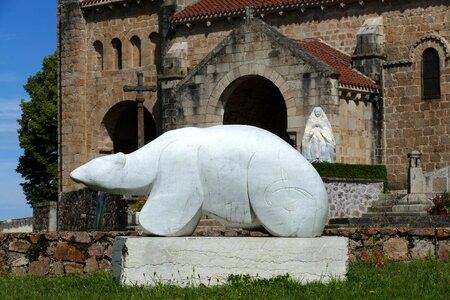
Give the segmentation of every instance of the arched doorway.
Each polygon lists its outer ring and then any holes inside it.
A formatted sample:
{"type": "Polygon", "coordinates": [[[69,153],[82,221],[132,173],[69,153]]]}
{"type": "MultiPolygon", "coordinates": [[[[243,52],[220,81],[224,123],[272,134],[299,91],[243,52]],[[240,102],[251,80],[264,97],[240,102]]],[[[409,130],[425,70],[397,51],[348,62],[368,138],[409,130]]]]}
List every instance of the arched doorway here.
{"type": "Polygon", "coordinates": [[[227,87],[221,97],[224,104],[224,109],[223,124],[235,124],[250,125],[262,128],[275,134],[291,144],[289,137],[286,131],[287,127],[287,111],[284,99],[281,93],[275,84],[271,81],[261,76],[249,75],[237,79],[227,87]]]}
{"type": "MultiPolygon", "coordinates": [[[[124,101],[115,105],[108,111],[103,120],[104,126],[105,126],[110,137],[113,142],[113,152],[115,153],[122,152],[126,154],[135,151],[137,148],[137,106],[135,101],[124,101]]],[[[145,142],[146,144],[156,138],[156,127],[155,122],[150,112],[144,107],[144,120],[145,142]]]]}

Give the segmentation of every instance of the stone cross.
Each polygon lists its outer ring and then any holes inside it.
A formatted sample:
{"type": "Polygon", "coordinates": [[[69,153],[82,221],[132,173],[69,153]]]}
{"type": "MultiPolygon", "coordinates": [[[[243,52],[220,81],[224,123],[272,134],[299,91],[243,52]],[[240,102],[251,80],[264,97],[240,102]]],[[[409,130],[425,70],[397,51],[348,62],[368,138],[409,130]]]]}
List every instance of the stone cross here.
{"type": "Polygon", "coordinates": [[[129,92],[136,91],[137,113],[137,118],[138,122],[137,126],[138,130],[138,148],[141,148],[145,144],[144,121],[144,107],[143,103],[145,100],[143,92],[156,92],[156,86],[143,86],[143,73],[140,69],[136,72],[137,76],[137,85],[135,86],[126,85],[122,88],[124,92],[129,92]]]}

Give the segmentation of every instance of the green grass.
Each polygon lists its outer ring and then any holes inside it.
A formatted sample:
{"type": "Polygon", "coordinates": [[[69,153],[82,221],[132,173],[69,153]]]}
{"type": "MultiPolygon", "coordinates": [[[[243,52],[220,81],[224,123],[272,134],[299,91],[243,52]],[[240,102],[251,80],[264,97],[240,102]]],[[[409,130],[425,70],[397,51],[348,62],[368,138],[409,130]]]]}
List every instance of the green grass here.
{"type": "Polygon", "coordinates": [[[326,284],[313,283],[302,285],[294,282],[284,277],[280,277],[268,280],[253,280],[246,278],[236,280],[230,285],[220,287],[180,288],[172,286],[162,286],[155,288],[129,287],[123,287],[116,283],[108,273],[102,273],[86,276],[69,275],[50,278],[46,277],[18,277],[12,276],[0,277],[0,299],[146,299],[313,299],[450,299],[450,263],[442,263],[432,260],[404,263],[387,263],[383,268],[375,268],[362,263],[355,263],[351,265],[347,281],[336,281],[326,284]]]}

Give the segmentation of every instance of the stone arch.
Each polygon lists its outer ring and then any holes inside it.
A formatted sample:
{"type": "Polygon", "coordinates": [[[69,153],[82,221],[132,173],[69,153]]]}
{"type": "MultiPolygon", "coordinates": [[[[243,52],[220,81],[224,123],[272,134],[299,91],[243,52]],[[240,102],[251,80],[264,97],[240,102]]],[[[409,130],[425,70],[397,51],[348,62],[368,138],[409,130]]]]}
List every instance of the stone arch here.
{"type": "MultiPolygon", "coordinates": [[[[207,113],[214,112],[216,116],[221,116],[223,120],[217,120],[218,123],[223,122],[224,106],[223,101],[227,95],[223,93],[231,83],[240,78],[246,76],[259,76],[268,80],[276,86],[280,92],[285,102],[286,110],[295,108],[295,102],[293,93],[288,84],[280,74],[271,68],[260,64],[244,64],[233,69],[221,78],[213,88],[208,100],[208,104],[206,109],[207,113]]],[[[288,121],[287,127],[290,128],[289,119],[288,121]]]]}
{"type": "Polygon", "coordinates": [[[287,111],[284,99],[277,86],[268,79],[259,75],[245,75],[232,82],[223,92],[220,101],[224,107],[223,120],[223,124],[235,124],[250,125],[262,128],[275,134],[285,140],[289,142],[289,137],[287,133],[287,111]]]}
{"type": "MultiPolygon", "coordinates": [[[[129,153],[137,149],[137,122],[136,101],[126,100],[118,103],[113,106],[105,113],[101,123],[101,130],[104,136],[106,133],[112,143],[110,146],[112,152],[117,153],[118,152],[129,153]]],[[[145,144],[156,138],[157,133],[155,120],[147,108],[144,108],[145,138],[145,144]]]]}
{"type": "Polygon", "coordinates": [[[429,34],[424,36],[415,42],[410,51],[409,57],[412,62],[416,61],[422,54],[425,49],[431,47],[436,49],[442,57],[445,57],[445,60],[450,60],[450,45],[448,41],[442,37],[437,35],[429,34]]]}

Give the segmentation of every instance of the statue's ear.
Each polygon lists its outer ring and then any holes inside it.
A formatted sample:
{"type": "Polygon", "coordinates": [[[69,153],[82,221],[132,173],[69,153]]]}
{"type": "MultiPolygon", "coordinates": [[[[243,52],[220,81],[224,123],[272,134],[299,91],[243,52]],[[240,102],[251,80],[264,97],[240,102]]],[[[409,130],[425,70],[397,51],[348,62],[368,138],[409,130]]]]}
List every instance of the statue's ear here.
{"type": "Polygon", "coordinates": [[[116,154],[115,155],[115,162],[119,167],[123,168],[125,166],[126,162],[126,155],[124,153],[120,152],[116,154]]]}

